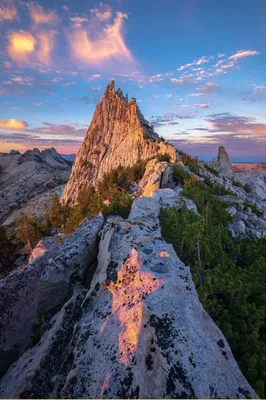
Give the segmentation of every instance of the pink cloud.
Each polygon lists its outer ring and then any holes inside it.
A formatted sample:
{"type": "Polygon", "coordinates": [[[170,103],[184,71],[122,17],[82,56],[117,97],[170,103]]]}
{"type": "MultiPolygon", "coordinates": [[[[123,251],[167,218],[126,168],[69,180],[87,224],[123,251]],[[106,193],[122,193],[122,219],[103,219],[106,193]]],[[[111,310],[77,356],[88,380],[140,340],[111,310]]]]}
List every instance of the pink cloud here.
{"type": "Polygon", "coordinates": [[[35,24],[55,24],[58,22],[58,18],[55,12],[50,10],[49,11],[45,11],[43,7],[40,5],[36,3],[28,3],[28,4],[30,15],[35,24]]]}
{"type": "Polygon", "coordinates": [[[229,60],[236,60],[247,57],[248,56],[252,56],[261,54],[259,53],[261,52],[254,50],[241,50],[229,57],[229,60]]]}
{"type": "Polygon", "coordinates": [[[173,78],[169,79],[172,80],[170,81],[176,84],[184,84],[189,82],[190,81],[189,79],[184,77],[179,77],[181,78],[173,78]]]}
{"type": "Polygon", "coordinates": [[[128,18],[127,15],[120,12],[117,12],[113,23],[106,25],[104,29],[95,36],[95,31],[94,34],[94,39],[92,33],[88,30],[91,28],[83,29],[74,29],[73,31],[69,32],[67,36],[72,58],[80,65],[96,67],[100,65],[107,68],[109,67],[108,62],[116,62],[124,63],[125,61],[129,62],[133,62],[133,58],[129,50],[126,45],[123,37],[122,30],[124,20],[128,18]]]}
{"type": "Polygon", "coordinates": [[[4,1],[1,6],[0,4],[0,21],[9,21],[13,20],[17,18],[17,10],[11,3],[11,5],[7,3],[5,6],[4,1]]]}

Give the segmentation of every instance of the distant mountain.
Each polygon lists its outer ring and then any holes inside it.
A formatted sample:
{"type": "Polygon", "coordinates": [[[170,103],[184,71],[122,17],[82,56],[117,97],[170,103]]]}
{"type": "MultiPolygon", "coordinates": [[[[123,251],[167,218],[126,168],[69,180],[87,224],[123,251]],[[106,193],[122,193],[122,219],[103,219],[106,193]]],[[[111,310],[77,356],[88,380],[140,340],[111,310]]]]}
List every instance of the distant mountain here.
{"type": "Polygon", "coordinates": [[[9,153],[0,153],[0,223],[5,223],[5,220],[14,212],[23,208],[28,201],[42,194],[67,182],[71,171],[71,163],[61,157],[54,148],[42,150],[36,149],[26,151],[23,155],[13,150],[9,153]]]}
{"type": "Polygon", "coordinates": [[[62,158],[72,163],[74,162],[76,158],[76,154],[72,153],[74,154],[60,154],[62,158]]]}

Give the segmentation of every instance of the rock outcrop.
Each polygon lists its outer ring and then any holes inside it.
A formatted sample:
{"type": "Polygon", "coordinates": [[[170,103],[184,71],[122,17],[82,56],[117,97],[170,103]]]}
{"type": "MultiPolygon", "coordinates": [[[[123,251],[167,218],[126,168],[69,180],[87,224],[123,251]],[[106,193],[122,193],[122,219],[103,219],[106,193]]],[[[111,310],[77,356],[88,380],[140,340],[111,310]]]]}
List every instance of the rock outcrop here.
{"type": "Polygon", "coordinates": [[[157,189],[165,188],[170,186],[173,184],[172,171],[172,167],[170,163],[164,162],[160,162],[159,163],[157,159],[153,159],[147,163],[144,175],[139,184],[139,189],[143,196],[150,197],[153,191],[157,189]]]}
{"type": "MultiPolygon", "coordinates": [[[[34,198],[36,203],[38,203],[38,197],[44,196],[46,192],[50,192],[50,197],[52,196],[53,190],[57,190],[58,186],[66,183],[69,177],[71,170],[71,163],[65,160],[57,153],[55,149],[51,148],[40,152],[38,149],[28,150],[23,154],[13,151],[9,153],[0,153],[0,165],[1,169],[0,178],[0,223],[4,223],[13,212],[13,217],[5,224],[8,226],[13,224],[16,212],[26,206],[29,201],[34,198]]],[[[45,201],[49,200],[46,195],[45,201]]]]}
{"type": "MultiPolygon", "coordinates": [[[[11,398],[89,398],[256,398],[256,394],[241,373],[224,336],[204,310],[198,299],[189,268],[180,261],[173,248],[162,239],[159,224],[160,198],[164,198],[164,189],[155,197],[142,197],[135,200],[128,219],[124,220],[120,217],[109,217],[101,233],[96,271],[88,288],[79,280],[74,286],[73,295],[51,319],[37,345],[26,351],[17,362],[12,365],[0,382],[0,397],[11,398]]],[[[58,282],[67,280],[68,284],[73,266],[74,252],[78,258],[83,253],[83,262],[76,258],[78,266],[83,264],[86,258],[81,248],[76,247],[70,258],[66,247],[60,250],[60,259],[54,257],[50,265],[43,270],[41,277],[48,285],[55,284],[56,292],[52,291],[52,299],[62,291],[58,282]],[[70,259],[72,268],[68,265],[70,259]]],[[[51,294],[41,289],[38,298],[47,304],[51,294]]],[[[166,189],[168,199],[179,195],[166,189]]],[[[9,313],[10,322],[15,323],[17,315],[9,313]]],[[[46,260],[49,251],[35,261],[46,260]]],[[[76,245],[73,237],[71,246],[76,245]]],[[[80,227],[78,237],[83,233],[80,227]]],[[[21,317],[27,320],[24,312],[21,317]]]]}
{"type": "Polygon", "coordinates": [[[168,153],[174,161],[176,158],[176,150],[174,146],[169,143],[162,141],[145,119],[137,106],[136,99],[131,99],[130,103],[123,95],[121,90],[116,91],[113,80],[107,87],[101,101],[97,106],[85,139],[79,151],[73,167],[69,181],[63,193],[61,200],[64,203],[74,204],[77,200],[79,193],[89,185],[97,186],[97,182],[101,181],[104,175],[120,165],[125,166],[133,166],[137,161],[147,159],[160,154],[168,153]]]}
{"type": "Polygon", "coordinates": [[[224,146],[219,146],[218,153],[217,163],[217,167],[221,175],[228,177],[232,177],[233,175],[232,165],[224,146]]]}
{"type": "Polygon", "coordinates": [[[89,282],[94,269],[94,263],[97,256],[98,234],[103,225],[103,216],[96,216],[83,223],[70,238],[65,241],[61,247],[54,245],[26,266],[14,272],[6,278],[0,281],[0,307],[1,311],[0,334],[0,347],[1,369],[2,374],[7,369],[9,365],[25,351],[31,343],[34,335],[34,329],[40,325],[40,319],[45,318],[51,311],[64,302],[71,291],[73,280],[79,282],[89,282]]]}

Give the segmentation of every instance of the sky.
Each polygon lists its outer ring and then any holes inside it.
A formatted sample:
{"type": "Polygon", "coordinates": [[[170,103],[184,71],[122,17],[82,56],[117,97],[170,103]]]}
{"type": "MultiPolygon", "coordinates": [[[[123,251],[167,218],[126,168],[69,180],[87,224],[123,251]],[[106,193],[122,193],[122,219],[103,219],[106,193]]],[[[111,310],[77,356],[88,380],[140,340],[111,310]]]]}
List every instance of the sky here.
{"type": "Polygon", "coordinates": [[[7,152],[13,149],[23,152],[28,149],[54,147],[61,153],[69,154],[77,152],[85,136],[96,105],[100,100],[107,84],[114,78],[116,85],[131,97],[136,97],[140,109],[158,134],[173,142],[178,148],[200,158],[209,159],[216,156],[219,145],[224,145],[233,161],[266,161],[266,0],[157,0],[149,1],[116,0],[105,2],[86,0],[47,0],[41,1],[1,0],[0,7],[0,152],[7,152]]]}

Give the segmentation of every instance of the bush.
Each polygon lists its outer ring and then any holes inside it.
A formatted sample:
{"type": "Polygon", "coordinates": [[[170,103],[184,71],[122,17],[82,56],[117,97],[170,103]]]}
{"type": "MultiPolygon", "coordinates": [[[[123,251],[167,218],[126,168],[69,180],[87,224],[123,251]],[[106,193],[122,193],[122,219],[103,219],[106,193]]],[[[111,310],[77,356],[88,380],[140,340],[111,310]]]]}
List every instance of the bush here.
{"type": "Polygon", "coordinates": [[[186,179],[189,179],[190,176],[188,172],[180,165],[174,165],[173,168],[173,179],[175,183],[179,183],[182,185],[184,185],[186,179]]]}
{"type": "Polygon", "coordinates": [[[205,163],[204,165],[207,171],[208,171],[216,176],[220,176],[219,175],[218,171],[209,165],[210,164],[205,163]]]}
{"type": "Polygon", "coordinates": [[[198,158],[194,158],[192,157],[188,154],[184,152],[179,150],[179,154],[181,158],[181,160],[184,164],[185,165],[191,170],[189,171],[196,173],[194,174],[199,174],[199,165],[198,158]]]}

